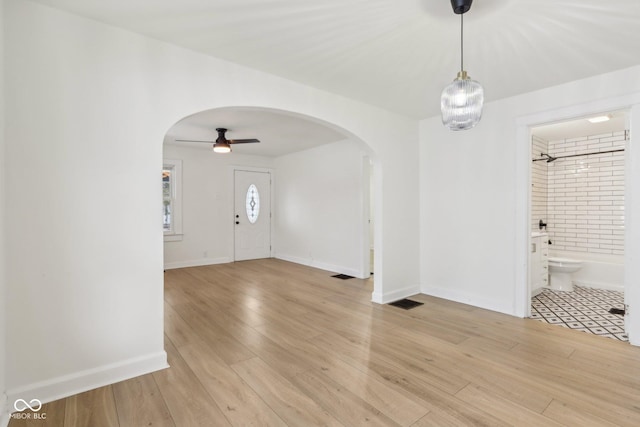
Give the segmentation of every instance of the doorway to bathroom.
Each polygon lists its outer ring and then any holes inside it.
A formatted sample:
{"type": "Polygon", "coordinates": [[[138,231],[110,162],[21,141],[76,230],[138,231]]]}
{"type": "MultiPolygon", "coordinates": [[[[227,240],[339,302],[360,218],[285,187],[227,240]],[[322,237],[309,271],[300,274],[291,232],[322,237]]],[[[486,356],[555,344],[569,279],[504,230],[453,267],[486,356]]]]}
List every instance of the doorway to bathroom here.
{"type": "Polygon", "coordinates": [[[625,281],[624,270],[625,248],[625,153],[629,143],[629,112],[623,110],[603,112],[562,122],[531,127],[531,160],[529,285],[531,302],[530,313],[531,318],[581,331],[624,341],[628,340],[625,324],[625,281]]]}

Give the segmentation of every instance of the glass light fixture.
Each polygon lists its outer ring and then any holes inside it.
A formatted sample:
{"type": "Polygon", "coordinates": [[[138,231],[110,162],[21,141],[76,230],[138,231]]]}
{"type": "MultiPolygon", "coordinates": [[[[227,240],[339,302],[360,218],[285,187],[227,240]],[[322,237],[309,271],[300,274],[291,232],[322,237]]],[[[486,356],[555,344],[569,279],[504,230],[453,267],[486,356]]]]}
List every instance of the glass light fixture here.
{"type": "Polygon", "coordinates": [[[471,129],[481,120],[484,98],[484,91],[481,85],[477,81],[470,79],[467,73],[464,69],[463,60],[463,14],[469,10],[473,0],[450,0],[455,14],[460,14],[461,18],[461,70],[454,81],[443,89],[441,96],[441,104],[442,122],[448,128],[455,131],[471,129]]]}
{"type": "Polygon", "coordinates": [[[214,143],[213,147],[213,151],[217,153],[227,153],[231,152],[231,148],[229,144],[224,141],[220,141],[222,142],[218,142],[214,143]]]}

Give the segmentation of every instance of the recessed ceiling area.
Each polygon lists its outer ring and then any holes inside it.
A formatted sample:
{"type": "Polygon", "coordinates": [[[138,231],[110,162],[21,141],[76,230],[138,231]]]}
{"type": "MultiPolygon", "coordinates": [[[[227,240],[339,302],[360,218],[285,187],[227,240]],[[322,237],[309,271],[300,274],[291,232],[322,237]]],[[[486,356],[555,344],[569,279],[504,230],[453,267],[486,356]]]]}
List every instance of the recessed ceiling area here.
{"type": "Polygon", "coordinates": [[[627,113],[623,111],[596,114],[586,117],[578,118],[562,122],[535,127],[531,130],[532,135],[537,136],[547,141],[555,141],[572,138],[604,134],[612,132],[624,131],[626,128],[626,121],[627,113]],[[593,117],[607,115],[611,118],[607,121],[597,123],[591,123],[588,119],[593,117]]]}
{"type": "Polygon", "coordinates": [[[347,139],[350,137],[327,125],[299,115],[276,110],[236,107],[229,107],[203,111],[187,117],[175,124],[167,133],[164,140],[165,144],[208,151],[213,155],[212,147],[217,136],[216,127],[228,128],[226,135],[228,139],[244,139],[255,138],[259,139],[261,143],[231,145],[232,153],[271,157],[276,157],[347,139]],[[210,141],[212,143],[181,142],[180,139],[187,140],[210,141]]]}
{"type": "MultiPolygon", "coordinates": [[[[455,77],[460,65],[460,16],[453,13],[449,0],[112,0],[34,0],[41,3],[213,56],[347,97],[407,116],[420,119],[440,115],[440,91],[455,77]]],[[[476,0],[469,12],[464,15],[464,57],[469,76],[483,85],[487,102],[637,65],[640,48],[640,0],[476,0]]]]}

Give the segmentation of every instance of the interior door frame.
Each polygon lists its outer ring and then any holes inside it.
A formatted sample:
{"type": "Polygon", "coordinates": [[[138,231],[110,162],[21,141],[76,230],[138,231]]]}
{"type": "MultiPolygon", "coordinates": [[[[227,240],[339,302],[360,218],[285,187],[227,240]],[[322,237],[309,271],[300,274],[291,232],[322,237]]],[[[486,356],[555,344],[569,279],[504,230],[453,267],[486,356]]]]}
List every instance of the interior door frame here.
{"type": "Polygon", "coordinates": [[[235,225],[235,171],[241,171],[263,173],[269,173],[271,178],[270,193],[270,202],[271,206],[270,219],[270,247],[269,256],[274,257],[274,250],[275,246],[274,241],[274,220],[275,216],[274,212],[275,190],[276,181],[275,174],[275,170],[271,168],[255,167],[248,166],[230,165],[228,168],[229,180],[231,187],[231,192],[230,192],[232,199],[229,204],[229,226],[231,229],[231,240],[229,253],[232,254],[232,259],[234,263],[236,260],[236,250],[235,246],[236,238],[235,234],[236,230],[235,225]]]}
{"type": "Polygon", "coordinates": [[[516,271],[514,299],[514,312],[517,317],[530,317],[530,299],[529,249],[531,241],[531,128],[545,124],[569,120],[573,118],[594,115],[604,111],[627,110],[627,118],[631,132],[625,148],[625,271],[624,282],[625,304],[634,306],[634,310],[628,310],[625,319],[625,327],[632,345],[640,346],[640,317],[637,313],[640,302],[640,285],[636,284],[640,279],[640,264],[632,260],[640,258],[640,224],[631,219],[640,218],[640,186],[634,185],[640,172],[640,147],[632,143],[634,131],[640,132],[640,93],[608,98],[553,110],[545,111],[521,117],[516,122],[516,189],[516,231],[515,235],[516,271]]]}

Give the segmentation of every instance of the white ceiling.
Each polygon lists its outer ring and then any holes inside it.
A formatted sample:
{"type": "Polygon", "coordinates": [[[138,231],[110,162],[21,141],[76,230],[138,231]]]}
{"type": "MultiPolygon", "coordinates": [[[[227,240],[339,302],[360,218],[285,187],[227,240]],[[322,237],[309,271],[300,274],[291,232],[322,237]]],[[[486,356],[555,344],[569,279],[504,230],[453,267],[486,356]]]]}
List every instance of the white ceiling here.
{"type": "Polygon", "coordinates": [[[259,139],[260,143],[231,145],[233,153],[275,157],[311,148],[320,145],[348,139],[348,135],[343,134],[321,123],[314,122],[307,118],[280,111],[239,107],[230,107],[204,111],[185,118],[176,124],[168,132],[163,141],[167,144],[208,151],[212,152],[213,142],[217,137],[216,127],[223,127],[229,130],[225,133],[227,139],[245,139],[254,138],[259,139]],[[211,143],[198,143],[176,142],[176,139],[186,139],[200,141],[211,141],[211,143]]]}
{"type": "MultiPolygon", "coordinates": [[[[41,3],[66,10],[214,56],[232,61],[416,118],[425,118],[439,114],[439,99],[442,88],[454,79],[459,68],[459,16],[453,14],[449,0],[57,0],[36,0],[41,3]]],[[[487,101],[494,100],[638,64],[640,48],[640,0],[476,0],[465,18],[465,66],[471,77],[483,84],[487,101]]]]}
{"type": "MultiPolygon", "coordinates": [[[[53,0],[34,0],[40,3],[65,10],[213,56],[241,64],[418,119],[438,115],[441,89],[457,76],[460,58],[460,18],[451,11],[450,0],[53,0]]],[[[487,102],[639,64],[640,40],[640,0],[476,0],[465,18],[465,67],[472,78],[483,84],[487,102]]],[[[212,131],[216,126],[230,127],[229,138],[271,138],[271,131],[265,128],[246,133],[249,124],[227,118],[206,124],[212,131]]]]}
{"type": "Polygon", "coordinates": [[[532,134],[548,141],[554,141],[572,138],[598,135],[626,130],[626,111],[616,111],[612,112],[599,114],[596,116],[607,115],[611,118],[609,121],[598,123],[591,123],[587,119],[595,116],[579,118],[572,120],[540,126],[532,129],[532,134]]]}

